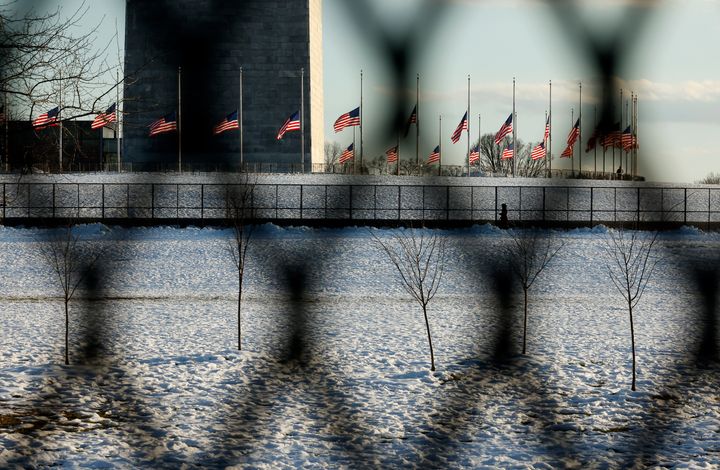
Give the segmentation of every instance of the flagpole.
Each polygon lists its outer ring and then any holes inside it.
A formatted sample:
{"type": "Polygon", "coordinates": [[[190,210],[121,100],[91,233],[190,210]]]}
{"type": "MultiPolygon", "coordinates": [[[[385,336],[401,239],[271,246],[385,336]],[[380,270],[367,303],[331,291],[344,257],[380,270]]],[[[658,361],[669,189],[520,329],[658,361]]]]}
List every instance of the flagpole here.
{"type": "Polygon", "coordinates": [[[594,129],[593,136],[595,136],[594,149],[594,178],[598,177],[597,176],[597,152],[598,136],[597,127],[598,129],[597,122],[597,107],[595,104],[594,109],[594,129]]]}
{"type": "Polygon", "coordinates": [[[635,156],[635,161],[636,177],[639,172],[638,155],[639,157],[638,146],[638,96],[639,95],[635,94],[634,99],[634,108],[635,106],[634,116],[635,122],[633,128],[634,134],[633,149],[635,156]]]}
{"type": "Polygon", "coordinates": [[[478,161],[480,164],[480,168],[481,166],[481,160],[482,156],[481,141],[482,136],[481,131],[481,114],[478,114],[478,136],[479,134],[478,141],[478,148],[477,146],[478,152],[478,161]]]}
{"type": "Polygon", "coordinates": [[[360,132],[360,170],[362,173],[363,157],[363,113],[363,108],[362,110],[363,104],[363,71],[361,68],[360,73],[360,132]]]}
{"type": "Polygon", "coordinates": [[[467,127],[468,125],[467,134],[467,159],[468,171],[467,176],[470,177],[470,115],[470,75],[468,75],[468,90],[467,113],[467,127]]]}
{"type": "MultiPolygon", "coordinates": [[[[573,132],[574,124],[575,123],[574,116],[574,108],[571,108],[571,133],[573,132]]],[[[575,176],[574,165],[574,160],[573,155],[570,156],[571,166],[571,172],[573,177],[575,176]]]]}
{"type": "MultiPolygon", "coordinates": [[[[620,105],[619,109],[620,115],[620,128],[619,132],[622,132],[623,128],[623,95],[623,91],[624,90],[620,89],[620,105]]],[[[617,143],[615,142],[616,138],[614,136],[613,141],[613,163],[615,160],[615,150],[614,150],[617,143]]],[[[620,167],[622,167],[622,153],[620,153],[620,167]]],[[[622,134],[620,134],[620,139],[622,138],[622,134]]]]}
{"type": "Polygon", "coordinates": [[[439,143],[438,147],[439,151],[438,170],[438,176],[441,176],[442,158],[442,117],[443,116],[439,115],[439,143]]]}
{"type": "MultiPolygon", "coordinates": [[[[630,126],[630,116],[629,111],[628,100],[626,98],[625,104],[626,124],[630,126]]],[[[630,173],[632,176],[632,172],[629,165],[628,152],[625,148],[625,153],[626,173],[630,173]]]]}
{"type": "Polygon", "coordinates": [[[548,164],[548,177],[551,178],[552,176],[552,114],[552,82],[550,79],[549,84],[549,122],[550,130],[548,140],[549,142],[546,157],[548,164]]]}
{"type": "Polygon", "coordinates": [[[516,159],[515,157],[517,153],[516,144],[516,133],[517,121],[515,107],[515,96],[516,80],[513,76],[513,112],[512,110],[513,116],[513,153],[512,170],[512,174],[515,178],[516,168],[516,159]]]}
{"type": "Polygon", "coordinates": [[[397,163],[397,176],[400,176],[400,161],[399,142],[399,130],[396,134],[396,143],[397,163]]]}
{"type": "Polygon", "coordinates": [[[63,134],[62,111],[62,71],[59,74],[59,105],[58,110],[59,132],[59,170],[62,174],[63,168],[63,134]]]}
{"type": "Polygon", "coordinates": [[[582,83],[580,80],[579,85],[579,107],[578,130],[578,140],[579,170],[579,176],[582,177],[582,130],[581,132],[582,126],[582,83]]]}
{"type": "Polygon", "coordinates": [[[178,172],[181,173],[182,171],[182,145],[181,132],[182,128],[181,119],[181,114],[182,110],[181,105],[181,67],[178,67],[178,111],[177,116],[178,138],[178,172]]]}
{"type": "Polygon", "coordinates": [[[303,174],[305,172],[304,157],[304,112],[304,68],[301,68],[300,75],[301,73],[301,114],[300,118],[301,124],[301,170],[303,174]]]}
{"type": "Polygon", "coordinates": [[[117,168],[118,174],[121,170],[121,154],[120,131],[120,125],[121,121],[120,108],[119,91],[120,87],[119,76],[119,70],[116,70],[116,80],[117,84],[116,95],[116,105],[115,109],[116,113],[116,146],[117,168]]]}
{"type": "Polygon", "coordinates": [[[417,73],[416,84],[416,109],[415,107],[416,115],[416,163],[419,167],[420,163],[419,152],[419,73],[417,73]]]}
{"type": "Polygon", "coordinates": [[[6,91],[4,94],[4,108],[5,118],[4,116],[5,140],[5,171],[8,172],[10,167],[9,166],[9,120],[10,115],[8,105],[8,95],[6,91]]]}
{"type": "Polygon", "coordinates": [[[355,126],[353,126],[353,157],[352,162],[353,174],[357,173],[356,172],[357,165],[356,152],[356,135],[355,126]]]}
{"type": "Polygon", "coordinates": [[[243,69],[244,68],[240,67],[239,74],[239,125],[240,153],[240,172],[243,172],[244,161],[243,157],[243,133],[244,129],[243,120],[243,69]]]}

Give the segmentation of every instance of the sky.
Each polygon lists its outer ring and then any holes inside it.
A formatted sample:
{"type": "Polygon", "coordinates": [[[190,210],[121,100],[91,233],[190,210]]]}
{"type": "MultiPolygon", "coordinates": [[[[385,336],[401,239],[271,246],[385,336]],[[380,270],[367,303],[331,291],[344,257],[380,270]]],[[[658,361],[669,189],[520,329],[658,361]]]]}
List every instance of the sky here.
{"type": "MultiPolygon", "coordinates": [[[[346,146],[354,140],[350,129],[335,134],[332,127],[335,118],[360,104],[360,69],[363,73],[364,158],[380,155],[393,144],[388,99],[402,92],[413,98],[407,110],[408,116],[414,103],[416,74],[420,74],[420,158],[426,158],[442,137],[444,163],[462,163],[467,147],[465,134],[457,145],[449,138],[467,108],[467,78],[470,74],[470,140],[477,140],[479,114],[482,134],[495,133],[512,110],[513,76],[516,80],[517,136],[525,142],[541,141],[549,103],[548,82],[552,79],[553,168],[570,168],[570,161],[558,158],[571,126],[571,109],[575,118],[579,108],[578,82],[583,82],[583,140],[592,133],[595,107],[600,93],[592,55],[580,46],[582,36],[602,41],[620,38],[624,57],[616,79],[627,95],[631,90],[638,95],[639,169],[651,181],[696,182],[711,172],[720,172],[717,137],[720,137],[720,63],[716,58],[716,45],[720,44],[720,0],[575,0],[579,16],[572,20],[558,15],[547,0],[366,0],[361,10],[367,17],[348,7],[351,0],[323,0],[323,36],[325,139],[346,146]],[[378,38],[385,37],[411,45],[417,53],[411,56],[407,75],[399,84],[393,79],[387,49],[378,38]],[[438,116],[443,115],[442,136],[438,135],[438,116]],[[643,22],[628,13],[641,13],[643,22]]],[[[100,44],[111,39],[118,24],[121,46],[124,36],[124,0],[91,0],[85,21],[89,27],[102,21],[100,44]]],[[[38,9],[60,6],[67,12],[81,4],[81,0],[24,0],[38,9]]],[[[415,158],[415,138],[400,141],[401,158],[415,158]]],[[[583,155],[583,168],[593,166],[593,152],[583,155]]]]}

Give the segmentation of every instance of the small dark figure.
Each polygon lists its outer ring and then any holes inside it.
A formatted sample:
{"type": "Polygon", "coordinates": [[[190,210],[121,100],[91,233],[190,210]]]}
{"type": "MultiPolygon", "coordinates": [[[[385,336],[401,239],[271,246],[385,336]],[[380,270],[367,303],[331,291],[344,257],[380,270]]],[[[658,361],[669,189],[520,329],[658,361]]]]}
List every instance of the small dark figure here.
{"type": "Polygon", "coordinates": [[[508,217],[507,204],[503,203],[501,205],[500,219],[499,223],[499,227],[503,229],[507,229],[508,227],[508,217]]]}
{"type": "Polygon", "coordinates": [[[617,179],[621,179],[622,178],[623,170],[621,165],[617,170],[616,172],[617,174],[617,179]]]}

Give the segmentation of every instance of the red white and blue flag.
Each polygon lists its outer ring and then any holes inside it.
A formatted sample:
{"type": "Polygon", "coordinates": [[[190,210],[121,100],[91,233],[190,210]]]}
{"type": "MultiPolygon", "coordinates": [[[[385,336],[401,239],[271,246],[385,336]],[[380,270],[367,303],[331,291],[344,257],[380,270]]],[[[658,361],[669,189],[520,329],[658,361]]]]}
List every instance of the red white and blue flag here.
{"type": "Polygon", "coordinates": [[[278,132],[276,139],[281,140],[286,132],[293,131],[301,129],[301,124],[298,110],[287,119],[278,132]]]}
{"type": "Polygon", "coordinates": [[[475,164],[479,162],[480,158],[479,148],[477,144],[471,148],[469,156],[469,164],[471,165],[475,164]]]}
{"type": "Polygon", "coordinates": [[[347,127],[360,126],[360,108],[358,107],[349,112],[342,115],[335,121],[334,126],[334,130],[336,133],[342,130],[347,127]]]}
{"type": "Polygon", "coordinates": [[[413,124],[417,124],[417,104],[413,109],[406,125],[405,131],[405,135],[406,137],[408,133],[411,125],[413,124]]]}
{"type": "Polygon", "coordinates": [[[91,129],[93,130],[105,127],[108,124],[112,122],[116,122],[116,104],[113,104],[103,113],[98,114],[94,119],[91,125],[91,129]]]}
{"type": "Polygon", "coordinates": [[[547,142],[550,135],[550,116],[548,116],[546,122],[545,130],[544,135],[543,142],[547,142]]]}
{"type": "Polygon", "coordinates": [[[565,149],[561,154],[561,158],[572,158],[574,153],[574,150],[572,145],[568,145],[565,149]]]}
{"type": "Polygon", "coordinates": [[[453,143],[457,143],[459,141],[461,134],[463,130],[468,130],[468,128],[467,111],[451,136],[451,140],[453,143]]]}
{"type": "Polygon", "coordinates": [[[177,113],[173,112],[168,114],[153,122],[149,127],[149,136],[154,136],[163,133],[175,131],[177,130],[177,121],[176,114],[177,113]]]}
{"type": "Polygon", "coordinates": [[[502,154],[501,159],[505,160],[506,159],[512,159],[514,156],[514,147],[513,143],[509,143],[507,147],[503,150],[502,154]]]}
{"type": "Polygon", "coordinates": [[[386,151],[387,159],[387,163],[389,164],[398,162],[398,148],[399,147],[395,146],[386,151]]]}
{"type": "Polygon", "coordinates": [[[628,126],[623,132],[621,139],[621,144],[623,149],[627,151],[637,147],[637,140],[636,136],[634,136],[630,126],[628,126]]]}
{"type": "Polygon", "coordinates": [[[542,142],[535,146],[534,146],[531,152],[531,159],[533,160],[537,160],[545,157],[546,155],[546,151],[545,144],[546,143],[542,142]]]}
{"type": "Polygon", "coordinates": [[[224,120],[217,124],[213,129],[213,134],[217,135],[228,130],[239,129],[238,113],[237,110],[225,116],[224,120]]]}
{"type": "Polygon", "coordinates": [[[341,154],[339,160],[339,164],[343,164],[353,159],[354,157],[354,144],[350,144],[341,154]]]}
{"type": "Polygon", "coordinates": [[[512,116],[512,112],[496,134],[495,139],[495,144],[499,146],[503,139],[503,138],[512,133],[513,129],[512,116]]]}
{"type": "Polygon", "coordinates": [[[40,130],[45,128],[54,126],[58,126],[59,120],[59,108],[55,107],[47,112],[39,115],[37,118],[33,120],[32,125],[35,130],[40,130]]]}
{"type": "Polygon", "coordinates": [[[570,132],[568,136],[567,142],[568,146],[572,147],[578,139],[580,131],[580,120],[578,117],[578,119],[573,127],[570,132]]]}
{"type": "Polygon", "coordinates": [[[435,147],[435,148],[430,155],[427,161],[427,164],[430,165],[434,164],[439,163],[440,159],[440,147],[439,145],[435,147]]]}

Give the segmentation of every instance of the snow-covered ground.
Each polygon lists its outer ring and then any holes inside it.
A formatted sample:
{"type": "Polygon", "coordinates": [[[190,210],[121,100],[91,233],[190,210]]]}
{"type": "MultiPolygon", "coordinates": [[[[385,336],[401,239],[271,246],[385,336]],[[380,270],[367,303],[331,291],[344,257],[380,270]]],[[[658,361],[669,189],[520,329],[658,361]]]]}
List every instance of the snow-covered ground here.
{"type": "MultiPolygon", "coordinates": [[[[362,468],[435,467],[607,468],[639,466],[716,468],[720,462],[720,372],[716,365],[699,368],[693,364],[703,306],[688,266],[715,266],[720,258],[720,234],[684,229],[662,234],[657,254],[664,257],[635,313],[638,357],[638,391],[630,392],[630,345],[628,315],[604,270],[603,227],[545,234],[565,240],[565,248],[530,292],[528,354],[499,362],[492,359],[502,320],[488,269],[509,239],[504,232],[488,225],[449,232],[450,262],[437,298],[430,305],[429,313],[438,370],[431,373],[422,313],[401,289],[397,275],[364,228],[326,229],[259,227],[249,251],[243,307],[243,352],[236,351],[236,272],[225,246],[230,233],[226,230],[159,228],[123,229],[92,225],[79,228],[84,239],[101,240],[111,248],[102,259],[102,299],[84,303],[82,290],[71,304],[71,361],[80,357],[80,342],[87,318],[100,318],[104,352],[95,365],[62,366],[64,322],[57,281],[38,254],[40,229],[0,228],[0,305],[0,467],[147,467],[362,468]],[[298,300],[289,293],[286,267],[304,265],[306,274],[304,295],[298,300]],[[300,325],[305,334],[302,361],[286,361],[292,330],[300,325]]],[[[517,346],[520,338],[521,291],[517,287],[510,340],[517,346]]],[[[375,230],[379,237],[389,237],[392,230],[375,230]]]]}

